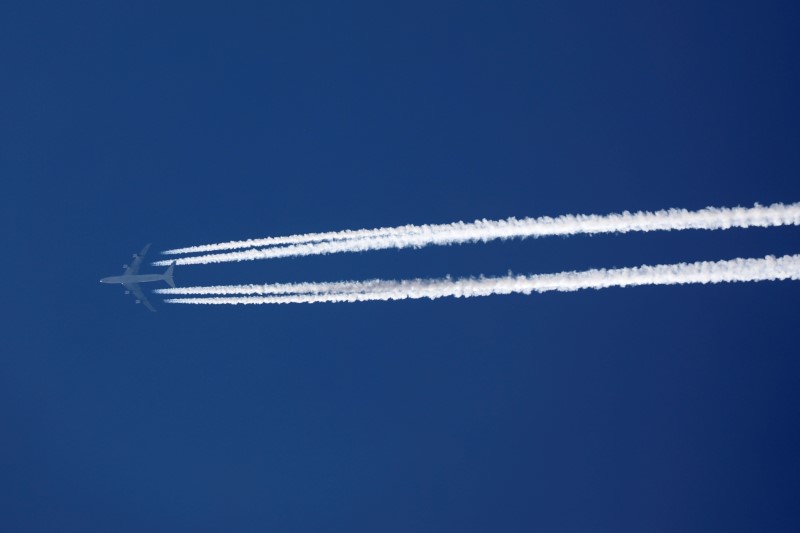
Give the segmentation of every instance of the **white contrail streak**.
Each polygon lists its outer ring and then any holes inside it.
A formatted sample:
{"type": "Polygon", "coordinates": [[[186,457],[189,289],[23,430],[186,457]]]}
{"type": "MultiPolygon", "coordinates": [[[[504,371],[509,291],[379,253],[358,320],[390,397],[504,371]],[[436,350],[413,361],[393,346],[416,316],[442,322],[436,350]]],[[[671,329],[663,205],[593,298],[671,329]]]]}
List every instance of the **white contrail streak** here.
{"type": "Polygon", "coordinates": [[[249,295],[300,294],[360,292],[383,289],[391,284],[398,284],[402,282],[376,279],[377,280],[312,283],[267,284],[263,285],[254,284],[244,285],[210,286],[163,288],[154,290],[157,294],[180,295],[249,295]]]}
{"type": "MultiPolygon", "coordinates": [[[[580,272],[486,278],[391,281],[372,280],[362,285],[358,282],[346,282],[342,284],[296,284],[297,290],[304,291],[312,288],[321,292],[298,293],[282,296],[248,296],[168,299],[169,303],[217,305],[230,304],[267,304],[347,302],[453,297],[470,297],[517,293],[526,294],[554,291],[566,292],[587,289],[649,285],[699,284],[730,282],[800,279],[800,255],[778,257],[768,256],[762,259],[737,259],[713,262],[698,262],[614,269],[596,269],[580,272]]],[[[222,287],[177,289],[193,295],[195,290],[213,290],[212,294],[272,294],[284,292],[290,285],[279,285],[280,290],[274,291],[274,285],[255,285],[222,287]]]]}
{"type": "MultiPolygon", "coordinates": [[[[594,223],[604,224],[601,219],[627,218],[629,220],[645,217],[661,217],[665,214],[695,215],[700,218],[715,217],[728,210],[734,217],[769,216],[780,215],[783,209],[791,210],[799,204],[786,206],[775,204],[766,208],[756,205],[754,209],[742,208],[729,209],[712,207],[692,212],[685,210],[670,209],[651,213],[645,212],[614,214],[604,216],[592,215],[563,216],[556,218],[544,217],[537,219],[526,218],[518,221],[514,218],[498,221],[479,220],[472,223],[459,222],[447,224],[417,225],[408,225],[393,227],[302,234],[210,244],[167,250],[160,253],[167,255],[200,253],[281,245],[367,238],[448,232],[472,226],[481,227],[488,224],[497,225],[507,224],[512,225],[536,222],[540,225],[549,223],[557,225],[566,219],[573,218],[578,219],[588,226],[594,223]]],[[[584,233],[619,231],[624,230],[600,228],[594,231],[590,229],[584,233]]],[[[723,227],[691,226],[698,229],[719,229],[723,227]]],[[[756,222],[749,225],[781,225],[779,224],[760,224],[756,222]]],[[[652,228],[655,229],[687,229],[689,228],[652,228]]],[[[649,230],[631,229],[630,231],[647,231],[649,230]]],[[[546,233],[552,235],[559,233],[546,233]]]]}
{"type": "MultiPolygon", "coordinates": [[[[554,218],[549,217],[517,219],[513,218],[497,221],[481,220],[470,223],[459,222],[451,224],[413,226],[287,237],[287,239],[320,239],[323,234],[329,240],[264,248],[180,258],[174,261],[179,265],[203,264],[375,250],[489,241],[499,239],[585,234],[641,232],[695,229],[719,229],[800,225],[800,202],[788,205],[778,204],[748,208],[707,208],[696,211],[674,209],[658,211],[601,215],[566,215],[554,218]]],[[[172,259],[152,263],[157,266],[171,265],[172,259]]],[[[230,243],[222,245],[209,245],[232,247],[241,243],[230,243]]]]}
{"type": "Polygon", "coordinates": [[[200,253],[249,248],[294,244],[298,244],[327,241],[346,240],[373,237],[399,235],[413,233],[421,228],[434,228],[450,226],[452,224],[444,224],[440,225],[409,225],[393,227],[313,233],[245,240],[211,244],[167,250],[160,252],[165,255],[200,253]]]}

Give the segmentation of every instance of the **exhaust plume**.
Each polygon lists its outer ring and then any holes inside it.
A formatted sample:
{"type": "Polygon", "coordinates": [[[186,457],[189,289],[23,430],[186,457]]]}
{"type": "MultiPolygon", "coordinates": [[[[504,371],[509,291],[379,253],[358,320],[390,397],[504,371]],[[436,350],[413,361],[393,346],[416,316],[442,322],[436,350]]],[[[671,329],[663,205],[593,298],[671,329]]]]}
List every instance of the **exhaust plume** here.
{"type": "MultiPolygon", "coordinates": [[[[378,250],[384,249],[419,248],[430,245],[446,245],[471,242],[483,242],[500,239],[586,234],[664,231],[695,229],[719,229],[800,225],[800,202],[788,205],[778,204],[748,208],[707,208],[696,211],[681,209],[602,215],[565,215],[554,218],[549,217],[517,219],[513,218],[498,221],[480,220],[470,223],[461,222],[439,225],[404,226],[395,228],[321,233],[210,245],[167,251],[171,253],[207,250],[209,246],[216,250],[238,248],[266,243],[276,244],[282,239],[296,244],[180,258],[174,261],[179,265],[203,264],[378,250]]],[[[163,260],[152,263],[157,266],[171,264],[172,260],[163,260]]]]}
{"type": "Polygon", "coordinates": [[[309,284],[254,285],[165,289],[158,292],[173,294],[217,294],[221,295],[270,294],[274,296],[233,296],[167,299],[168,303],[207,305],[237,305],[375,301],[452,297],[462,298],[517,293],[526,295],[553,291],[566,292],[588,289],[650,285],[706,284],[711,283],[800,279],[800,255],[778,257],[768,256],[762,259],[738,259],[710,262],[685,263],[613,269],[602,269],[522,276],[509,275],[504,277],[453,279],[422,279],[402,281],[380,281],[309,284]]]}

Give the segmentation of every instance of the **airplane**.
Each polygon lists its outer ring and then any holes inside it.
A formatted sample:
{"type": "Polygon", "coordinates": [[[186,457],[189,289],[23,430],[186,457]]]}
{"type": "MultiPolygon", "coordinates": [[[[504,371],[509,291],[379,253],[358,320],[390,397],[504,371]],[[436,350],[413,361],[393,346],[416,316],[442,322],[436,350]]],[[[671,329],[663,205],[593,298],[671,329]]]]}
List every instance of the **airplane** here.
{"type": "Polygon", "coordinates": [[[124,286],[126,294],[133,293],[137,304],[141,303],[152,312],[156,312],[155,308],[151,305],[139,286],[140,283],[159,281],[165,281],[170,287],[175,287],[173,279],[173,270],[176,262],[173,262],[163,274],[138,274],[139,268],[151,244],[147,244],[139,254],[133,254],[133,260],[130,266],[123,264],[124,271],[122,275],[102,278],[99,283],[120,284],[124,286]]]}

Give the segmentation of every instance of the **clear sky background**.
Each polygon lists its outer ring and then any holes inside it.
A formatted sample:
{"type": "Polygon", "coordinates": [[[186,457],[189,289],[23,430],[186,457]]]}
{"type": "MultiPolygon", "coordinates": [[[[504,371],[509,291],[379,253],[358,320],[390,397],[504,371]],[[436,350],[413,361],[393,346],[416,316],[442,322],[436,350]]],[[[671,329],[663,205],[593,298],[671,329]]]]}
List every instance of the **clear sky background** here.
{"type": "MultiPolygon", "coordinates": [[[[797,347],[800,286],[797,282],[641,288],[458,300],[233,308],[170,306],[153,294],[154,315],[97,279],[114,274],[148,241],[157,250],[232,239],[416,223],[680,207],[730,206],[800,201],[800,34],[797,2],[558,2],[8,2],[0,10],[0,168],[4,294],[0,364],[0,532],[144,531],[797,531],[800,527],[800,354],[797,347]]],[[[178,285],[531,273],[799,253],[800,228],[559,238],[175,268],[178,285]]]]}

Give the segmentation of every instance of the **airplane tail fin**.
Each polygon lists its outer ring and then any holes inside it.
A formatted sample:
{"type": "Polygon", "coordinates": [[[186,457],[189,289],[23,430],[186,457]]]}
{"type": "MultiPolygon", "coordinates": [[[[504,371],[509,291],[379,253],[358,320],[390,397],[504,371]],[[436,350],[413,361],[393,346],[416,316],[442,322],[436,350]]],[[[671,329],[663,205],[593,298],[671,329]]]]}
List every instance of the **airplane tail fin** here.
{"type": "Polygon", "coordinates": [[[175,286],[173,279],[173,272],[175,264],[173,260],[173,262],[168,268],[164,274],[164,280],[169,286],[174,288],[175,286]]]}

